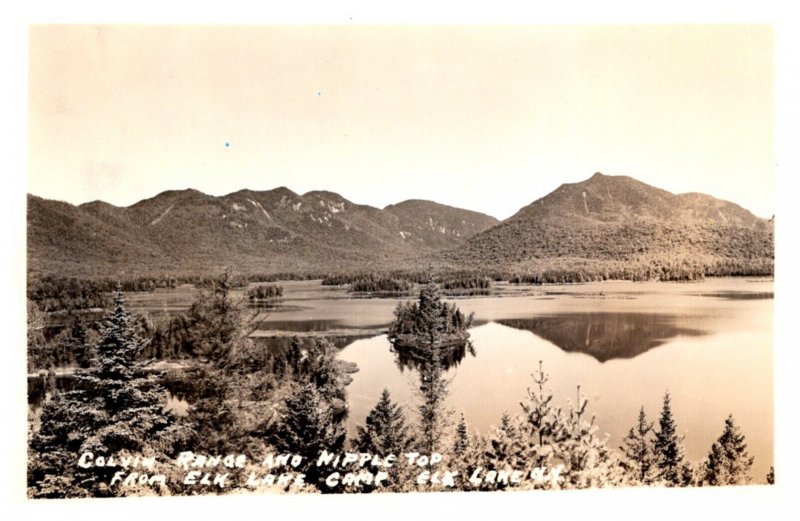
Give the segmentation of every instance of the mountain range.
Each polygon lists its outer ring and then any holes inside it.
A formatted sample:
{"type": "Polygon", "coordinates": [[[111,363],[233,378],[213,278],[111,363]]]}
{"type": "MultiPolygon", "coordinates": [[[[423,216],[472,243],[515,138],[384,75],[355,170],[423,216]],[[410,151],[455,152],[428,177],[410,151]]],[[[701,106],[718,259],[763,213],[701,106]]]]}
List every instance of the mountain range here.
{"type": "Polygon", "coordinates": [[[66,275],[82,277],[196,273],[227,269],[248,273],[307,272],[346,272],[370,270],[443,268],[533,271],[555,266],[579,264],[688,261],[708,265],[721,262],[772,265],[774,250],[773,221],[759,218],[737,205],[702,194],[673,194],[628,177],[597,174],[580,183],[565,184],[501,222],[487,215],[423,200],[409,200],[380,209],[352,202],[333,192],[315,191],[300,195],[284,187],[266,191],[243,190],[216,198],[195,190],[167,191],[124,208],[98,201],[77,206],[28,194],[28,266],[30,275],[66,275]]]}
{"type": "Polygon", "coordinates": [[[67,274],[77,276],[144,275],[158,273],[180,274],[227,268],[254,273],[322,271],[344,271],[398,267],[433,252],[459,246],[469,237],[498,223],[493,217],[428,201],[410,200],[382,209],[354,203],[333,192],[313,191],[300,196],[283,186],[269,191],[243,190],[220,197],[210,196],[194,190],[168,191],[126,207],[117,207],[99,200],[77,206],[28,195],[28,266],[31,274],[67,274]]]}

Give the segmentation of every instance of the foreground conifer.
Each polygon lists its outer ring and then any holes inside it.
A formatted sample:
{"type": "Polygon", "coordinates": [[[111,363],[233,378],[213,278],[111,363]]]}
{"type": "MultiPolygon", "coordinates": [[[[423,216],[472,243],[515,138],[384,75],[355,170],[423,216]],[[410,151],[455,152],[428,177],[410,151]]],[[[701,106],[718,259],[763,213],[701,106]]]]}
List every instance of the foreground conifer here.
{"type": "Polygon", "coordinates": [[[725,426],[722,434],[712,446],[705,465],[704,483],[714,486],[723,485],[737,485],[750,483],[752,478],[750,472],[754,459],[747,451],[747,445],[745,441],[745,437],[735,423],[733,416],[729,415],[725,421],[725,426]]]}
{"type": "Polygon", "coordinates": [[[683,437],[677,434],[677,425],[672,412],[670,395],[668,391],[664,396],[662,409],[659,421],[659,430],[655,432],[654,448],[657,473],[657,478],[668,486],[688,486],[692,479],[691,469],[685,460],[683,437]]]}
{"type": "MultiPolygon", "coordinates": [[[[29,495],[36,497],[122,496],[125,489],[110,486],[111,477],[118,469],[114,467],[82,468],[75,464],[83,453],[91,453],[93,458],[127,455],[160,456],[164,459],[177,443],[185,439],[187,433],[171,412],[165,410],[168,394],[156,381],[157,375],[146,372],[146,362],[138,361],[139,354],[148,342],[140,336],[135,319],[125,308],[125,300],[121,290],[116,290],[111,308],[101,324],[101,337],[96,347],[96,368],[78,376],[78,389],[58,394],[43,406],[40,429],[32,438],[28,475],[29,495]]],[[[166,491],[154,490],[158,494],[166,491]]]]}
{"type": "Polygon", "coordinates": [[[620,448],[624,458],[624,466],[628,474],[641,484],[648,485],[654,483],[656,472],[656,459],[653,444],[653,422],[648,423],[643,406],[639,413],[637,424],[629,430],[628,434],[623,440],[623,444],[620,448]]]}

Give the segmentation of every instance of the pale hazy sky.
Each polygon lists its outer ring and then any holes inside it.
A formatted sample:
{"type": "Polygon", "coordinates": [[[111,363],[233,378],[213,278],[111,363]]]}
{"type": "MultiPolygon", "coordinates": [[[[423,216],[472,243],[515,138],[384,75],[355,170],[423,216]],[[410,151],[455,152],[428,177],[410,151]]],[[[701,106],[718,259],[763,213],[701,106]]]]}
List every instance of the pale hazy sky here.
{"type": "Polygon", "coordinates": [[[317,189],[333,190],[354,202],[381,207],[410,198],[424,198],[505,218],[565,182],[579,182],[597,172],[628,175],[673,192],[703,192],[738,203],[763,218],[773,215],[773,32],[768,26],[681,26],[33,26],[29,34],[29,193],[76,203],[99,199],[125,206],[168,189],[194,188],[213,195],[286,186],[299,193],[317,189]]]}

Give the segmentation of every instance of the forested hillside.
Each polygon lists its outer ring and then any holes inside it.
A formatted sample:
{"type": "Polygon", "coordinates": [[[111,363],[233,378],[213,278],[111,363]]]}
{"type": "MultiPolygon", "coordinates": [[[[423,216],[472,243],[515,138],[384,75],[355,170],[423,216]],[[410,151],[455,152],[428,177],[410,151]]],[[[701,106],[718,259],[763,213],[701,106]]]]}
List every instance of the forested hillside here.
{"type": "Polygon", "coordinates": [[[248,274],[303,273],[308,274],[346,274],[400,270],[478,271],[534,282],[576,282],[609,278],[675,280],[691,280],[708,275],[772,275],[774,258],[773,220],[762,219],[733,203],[696,193],[676,195],[626,177],[597,174],[582,183],[565,184],[500,223],[489,216],[428,201],[410,200],[382,209],[356,204],[333,192],[315,191],[299,195],[284,187],[259,192],[244,190],[216,198],[194,190],[168,191],[125,208],[97,201],[77,206],[28,195],[28,271],[35,277],[46,275],[125,278],[147,275],[200,275],[227,270],[248,274]]]}
{"type": "Polygon", "coordinates": [[[598,173],[582,183],[565,184],[546,196],[530,204],[502,223],[469,239],[463,247],[441,254],[440,258],[456,265],[477,265],[527,273],[548,271],[585,272],[589,279],[614,277],[613,273],[628,270],[639,278],[681,279],[681,273],[701,275],[769,275],[773,273],[774,245],[773,222],[756,216],[735,204],[701,194],[676,195],[648,185],[626,176],[607,176],[598,173]]]}
{"type": "Polygon", "coordinates": [[[304,272],[344,271],[367,268],[384,269],[418,261],[421,255],[459,245],[471,235],[496,223],[491,217],[426,201],[411,201],[383,209],[353,203],[335,193],[315,191],[301,196],[284,187],[260,192],[244,190],[220,197],[213,197],[194,190],[169,191],[127,207],[118,207],[99,201],[76,206],[28,195],[28,261],[32,275],[58,274],[83,277],[202,273],[225,267],[245,273],[304,272]]]}

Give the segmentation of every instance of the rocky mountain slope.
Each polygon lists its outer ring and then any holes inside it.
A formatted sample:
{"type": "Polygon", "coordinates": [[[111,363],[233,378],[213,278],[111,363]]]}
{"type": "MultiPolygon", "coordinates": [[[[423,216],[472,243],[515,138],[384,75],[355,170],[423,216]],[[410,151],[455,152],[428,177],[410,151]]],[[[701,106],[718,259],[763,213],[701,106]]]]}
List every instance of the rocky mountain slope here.
{"type": "Polygon", "coordinates": [[[453,248],[463,243],[468,237],[497,223],[492,217],[427,201],[408,201],[382,209],[353,203],[334,192],[315,191],[300,195],[282,187],[267,191],[244,190],[219,197],[210,196],[194,190],[168,191],[128,207],[118,207],[98,201],[77,206],[28,195],[28,261],[31,274],[66,274],[79,276],[166,273],[188,273],[200,270],[230,268],[244,272],[327,271],[396,267],[437,250],[453,248]]]}
{"type": "Polygon", "coordinates": [[[697,264],[709,266],[720,263],[771,264],[774,257],[773,221],[757,217],[734,203],[695,193],[676,195],[625,176],[608,176],[597,173],[583,182],[563,185],[548,195],[535,201],[498,225],[473,236],[463,246],[439,255],[443,260],[458,265],[483,265],[523,271],[604,263],[620,266],[633,263],[660,265],[667,264],[697,264]]]}
{"type": "Polygon", "coordinates": [[[683,272],[734,275],[772,274],[774,254],[773,221],[758,217],[734,203],[695,193],[677,195],[624,176],[607,176],[598,173],[583,182],[566,184],[525,207],[503,222],[479,213],[421,200],[409,200],[381,209],[352,202],[333,192],[315,191],[300,195],[284,187],[266,191],[243,190],[216,198],[194,190],[168,191],[125,208],[98,201],[77,206],[28,195],[28,258],[30,274],[115,277],[140,275],[205,273],[228,269],[248,273],[307,272],[321,273],[433,268],[531,274],[551,270],[570,271],[582,281],[584,271],[591,277],[680,279],[683,272]]]}

